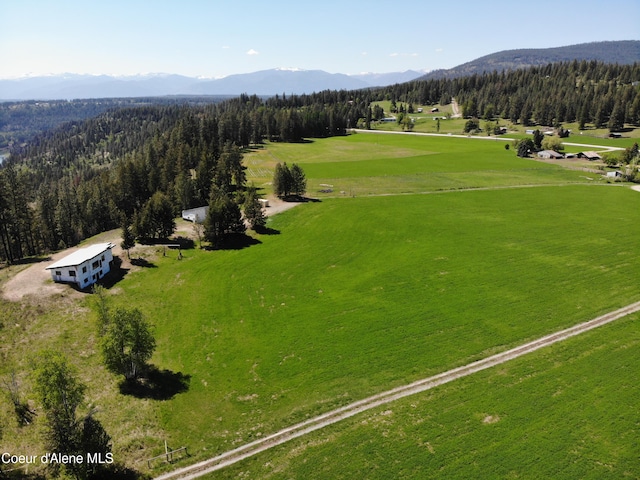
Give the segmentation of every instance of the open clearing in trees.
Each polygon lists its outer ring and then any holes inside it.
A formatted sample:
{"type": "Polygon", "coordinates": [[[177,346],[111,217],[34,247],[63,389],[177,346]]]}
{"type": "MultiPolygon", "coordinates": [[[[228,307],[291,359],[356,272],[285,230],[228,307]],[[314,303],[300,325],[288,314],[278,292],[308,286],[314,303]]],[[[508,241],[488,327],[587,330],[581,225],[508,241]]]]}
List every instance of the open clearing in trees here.
{"type": "MultiPolygon", "coordinates": [[[[244,248],[215,251],[185,250],[182,262],[173,255],[154,257],[149,267],[128,272],[109,295],[114,305],[137,306],[154,325],[158,345],[152,364],[188,378],[188,389],[161,401],[119,395],[117,379],[104,371],[95,341],[90,296],[57,306],[58,298],[24,305],[23,312],[40,312],[3,328],[2,373],[28,370],[28,356],[38,346],[62,349],[81,368],[91,401],[101,409],[97,416],[114,439],[114,455],[137,469],[146,470],[145,460],[163,452],[165,438],[172,447],[188,446],[191,458],[171,467],[157,465],[153,473],[209,458],[342,406],[481,359],[640,301],[637,226],[640,222],[640,195],[629,188],[585,179],[582,172],[517,157],[500,142],[368,134],[298,144],[268,146],[247,159],[259,171],[273,161],[297,162],[306,170],[311,197],[325,184],[334,186],[332,193],[269,219],[269,230],[244,248]]],[[[397,414],[380,412],[355,417],[342,427],[330,427],[328,437],[312,436],[307,447],[302,439],[232,468],[229,474],[279,478],[345,477],[424,477],[421,454],[403,456],[397,452],[411,440],[430,455],[429,472],[449,473],[462,447],[468,464],[486,465],[495,454],[507,424],[512,435],[544,438],[550,425],[536,421],[510,421],[530,411],[484,404],[465,417],[464,407],[478,401],[473,392],[486,390],[514,405],[523,396],[498,382],[484,390],[488,378],[501,378],[487,372],[461,380],[468,398],[454,385],[383,407],[391,412],[404,411],[399,430],[384,425],[397,414]],[[322,450],[308,471],[297,461],[296,449],[312,452],[322,450]],[[476,420],[485,432],[477,438],[464,430],[476,420]],[[424,421],[409,416],[413,402],[420,403],[424,421]],[[345,459],[332,470],[321,457],[345,459]],[[340,456],[354,447],[352,463],[340,456]],[[384,456],[387,448],[396,453],[392,459],[384,456]],[[390,439],[378,445],[376,436],[390,439]],[[272,461],[273,469],[259,467],[272,461]]],[[[575,470],[562,470],[568,456],[587,475],[593,460],[609,464],[613,476],[622,476],[634,466],[617,442],[608,442],[612,428],[621,439],[637,428],[622,400],[616,410],[577,411],[575,402],[554,402],[550,418],[574,417],[573,424],[553,424],[559,454],[544,458],[555,477],[575,478],[575,470]],[[595,437],[587,445],[571,433],[577,425],[595,437]],[[570,454],[595,444],[600,446],[591,456],[570,454]]],[[[599,337],[629,366],[638,336],[626,334],[638,321],[636,316],[585,334],[597,355],[599,337]]],[[[548,398],[536,394],[551,389],[556,377],[545,373],[549,363],[521,360],[507,371],[525,370],[518,378],[538,377],[541,384],[526,382],[531,404],[547,405],[548,398]]],[[[626,394],[638,399],[638,388],[623,376],[612,376],[596,396],[609,406],[626,394]]],[[[3,437],[29,454],[42,450],[35,435],[6,426],[3,437]]],[[[553,347],[561,366],[570,358],[582,358],[584,344],[574,338],[564,347],[553,347]]],[[[525,475],[530,466],[519,456],[517,463],[506,463],[496,475],[525,475]]],[[[586,363],[574,362],[571,372],[591,385],[586,363]]],[[[1,303],[3,310],[17,316],[15,304],[1,303]]],[[[255,178],[258,187],[271,179],[255,178]]]]}

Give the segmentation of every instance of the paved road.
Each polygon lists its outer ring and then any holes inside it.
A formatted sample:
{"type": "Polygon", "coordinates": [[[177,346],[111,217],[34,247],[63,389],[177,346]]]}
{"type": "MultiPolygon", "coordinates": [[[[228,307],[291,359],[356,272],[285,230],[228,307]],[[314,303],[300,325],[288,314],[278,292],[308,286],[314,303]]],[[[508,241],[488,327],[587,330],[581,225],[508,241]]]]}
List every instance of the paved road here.
{"type": "Polygon", "coordinates": [[[277,432],[273,434],[199,463],[159,476],[155,480],[193,479],[218,470],[286,442],[358,414],[405,397],[419,393],[506,362],[614,321],[632,313],[640,311],[640,301],[588,321],[537,339],[501,353],[496,354],[478,361],[375,395],[331,411],[277,432]]]}

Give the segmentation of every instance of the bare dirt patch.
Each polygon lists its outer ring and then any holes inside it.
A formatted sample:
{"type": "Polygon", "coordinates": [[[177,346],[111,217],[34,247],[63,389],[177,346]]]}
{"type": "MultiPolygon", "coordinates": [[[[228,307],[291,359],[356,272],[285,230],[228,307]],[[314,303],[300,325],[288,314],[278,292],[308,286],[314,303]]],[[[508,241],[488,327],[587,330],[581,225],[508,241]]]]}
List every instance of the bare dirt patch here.
{"type": "MultiPolygon", "coordinates": [[[[53,296],[57,294],[62,294],[79,298],[84,294],[68,285],[55,283],[51,280],[51,276],[49,271],[45,270],[49,265],[83,247],[85,245],[74,247],[52,254],[47,260],[35,263],[18,273],[6,282],[1,292],[3,298],[10,301],[20,301],[27,297],[31,297],[37,299],[41,299],[53,296]]],[[[121,250],[119,246],[120,241],[119,234],[119,230],[114,230],[102,235],[100,241],[105,242],[109,241],[117,245],[113,250],[114,257],[120,254],[121,250]]]]}
{"type": "Polygon", "coordinates": [[[483,423],[486,424],[491,424],[496,423],[500,421],[500,417],[496,415],[496,416],[491,415],[487,415],[483,420],[483,423]]]}
{"type": "Polygon", "coordinates": [[[301,202],[287,202],[273,196],[268,197],[269,202],[269,206],[264,209],[266,216],[272,216],[285,211],[293,208],[301,204],[301,202]]]}

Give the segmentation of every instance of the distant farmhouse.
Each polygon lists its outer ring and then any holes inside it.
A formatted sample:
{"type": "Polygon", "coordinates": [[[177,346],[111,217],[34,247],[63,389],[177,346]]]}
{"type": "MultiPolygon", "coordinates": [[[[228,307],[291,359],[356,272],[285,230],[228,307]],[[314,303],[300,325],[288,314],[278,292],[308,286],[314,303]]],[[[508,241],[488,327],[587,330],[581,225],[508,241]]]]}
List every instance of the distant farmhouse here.
{"type": "Polygon", "coordinates": [[[586,152],[582,152],[578,153],[578,158],[585,158],[589,160],[590,161],[599,160],[603,158],[597,153],[593,151],[584,151],[586,152]]]}
{"type": "Polygon", "coordinates": [[[112,249],[115,245],[111,243],[102,243],[92,245],[88,247],[80,249],[45,268],[50,271],[54,282],[65,283],[72,283],[77,284],[79,288],[86,288],[105,276],[110,270],[113,260],[112,249]]]}
{"type": "Polygon", "coordinates": [[[550,159],[561,159],[565,157],[561,154],[552,150],[545,150],[538,152],[538,154],[537,154],[539,158],[550,159]]]}

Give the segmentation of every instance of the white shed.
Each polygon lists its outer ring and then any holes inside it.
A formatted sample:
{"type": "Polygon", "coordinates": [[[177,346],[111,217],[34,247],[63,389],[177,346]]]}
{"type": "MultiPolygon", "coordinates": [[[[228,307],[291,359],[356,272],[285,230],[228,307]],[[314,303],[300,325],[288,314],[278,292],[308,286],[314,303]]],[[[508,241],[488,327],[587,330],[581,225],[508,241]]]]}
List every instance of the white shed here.
{"type": "Polygon", "coordinates": [[[190,221],[196,223],[203,223],[205,220],[210,206],[201,206],[203,207],[192,208],[194,209],[183,210],[181,215],[184,220],[190,221]]]}
{"type": "Polygon", "coordinates": [[[51,272],[52,279],[56,282],[77,284],[79,288],[86,288],[105,276],[110,270],[113,260],[112,248],[116,245],[109,243],[96,244],[80,249],[45,268],[51,272]]]}

